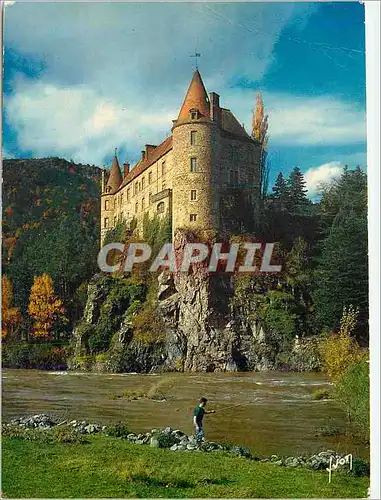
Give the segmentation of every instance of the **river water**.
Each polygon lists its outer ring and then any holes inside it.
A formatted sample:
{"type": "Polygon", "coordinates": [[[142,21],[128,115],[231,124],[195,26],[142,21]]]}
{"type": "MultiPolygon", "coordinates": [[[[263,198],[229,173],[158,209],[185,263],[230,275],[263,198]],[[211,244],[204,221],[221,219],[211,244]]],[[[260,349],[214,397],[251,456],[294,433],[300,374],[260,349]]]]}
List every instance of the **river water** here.
{"type": "Polygon", "coordinates": [[[235,373],[182,373],[158,375],[152,374],[107,374],[4,369],[2,373],[3,383],[2,415],[4,420],[17,416],[31,415],[44,412],[63,418],[77,419],[104,424],[120,421],[128,422],[131,430],[137,432],[167,426],[192,434],[192,411],[201,395],[209,398],[207,409],[215,409],[217,413],[204,416],[205,433],[208,440],[238,444],[249,447],[255,455],[266,456],[273,454],[292,455],[313,453],[329,449],[364,457],[369,454],[366,447],[342,435],[333,437],[315,436],[317,428],[327,426],[345,430],[345,417],[333,400],[314,401],[312,395],[317,388],[329,388],[330,384],[322,374],[310,373],[257,372],[235,373]],[[118,398],[124,391],[135,390],[147,391],[157,386],[166,397],[166,402],[143,399],[129,401],[126,397],[118,398]]]}

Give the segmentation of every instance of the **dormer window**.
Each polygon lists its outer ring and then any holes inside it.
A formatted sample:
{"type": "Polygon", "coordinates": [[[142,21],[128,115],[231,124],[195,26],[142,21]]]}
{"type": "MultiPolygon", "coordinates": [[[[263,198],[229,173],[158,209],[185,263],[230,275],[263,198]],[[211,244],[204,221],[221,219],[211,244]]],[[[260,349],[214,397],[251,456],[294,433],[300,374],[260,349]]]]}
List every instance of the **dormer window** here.
{"type": "Polygon", "coordinates": [[[191,109],[190,112],[190,116],[191,120],[197,120],[199,117],[199,113],[198,109],[191,109]]]}

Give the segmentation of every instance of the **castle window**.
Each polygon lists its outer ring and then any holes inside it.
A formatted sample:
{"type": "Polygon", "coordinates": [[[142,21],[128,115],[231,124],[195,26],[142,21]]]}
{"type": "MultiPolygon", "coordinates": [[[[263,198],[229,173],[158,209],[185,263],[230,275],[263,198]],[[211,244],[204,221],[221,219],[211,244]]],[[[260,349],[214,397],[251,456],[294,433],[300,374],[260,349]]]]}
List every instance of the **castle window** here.
{"type": "Polygon", "coordinates": [[[104,228],[108,228],[109,224],[109,220],[110,219],[106,218],[104,220],[104,228]]]}
{"type": "Polygon", "coordinates": [[[123,203],[123,193],[121,193],[120,198],[120,205],[124,204],[123,203]]]}
{"type": "Polygon", "coordinates": [[[191,131],[190,134],[190,143],[191,145],[195,145],[196,143],[196,138],[197,132],[195,131],[191,131]]]}
{"type": "Polygon", "coordinates": [[[138,182],[135,182],[134,190],[134,194],[136,195],[138,191],[138,182]]]}
{"type": "Polygon", "coordinates": [[[139,212],[138,211],[138,202],[136,202],[135,207],[135,213],[139,212]]]}
{"type": "Polygon", "coordinates": [[[109,200],[105,200],[104,206],[105,210],[109,210],[109,200]]]}
{"type": "Polygon", "coordinates": [[[197,120],[199,117],[199,111],[196,109],[192,109],[191,108],[190,113],[191,120],[197,120]]]}
{"type": "Polygon", "coordinates": [[[129,201],[130,197],[130,189],[127,189],[127,201],[129,201]]]}
{"type": "Polygon", "coordinates": [[[197,158],[192,157],[190,160],[190,171],[194,173],[197,172],[197,158]]]}
{"type": "Polygon", "coordinates": [[[143,177],[141,182],[142,190],[144,190],[145,184],[145,178],[143,177]]]}
{"type": "Polygon", "coordinates": [[[114,216],[114,226],[118,225],[117,224],[117,216],[114,216]]]}
{"type": "Polygon", "coordinates": [[[160,202],[157,206],[157,213],[164,213],[165,207],[165,206],[164,202],[160,202]]]}
{"type": "Polygon", "coordinates": [[[162,176],[165,176],[166,174],[166,163],[164,160],[162,163],[162,176]]]}
{"type": "Polygon", "coordinates": [[[145,206],[145,200],[143,197],[141,201],[142,210],[144,210],[145,206]]]}
{"type": "Polygon", "coordinates": [[[152,192],[149,193],[148,201],[149,205],[151,202],[152,192]]]}
{"type": "Polygon", "coordinates": [[[166,186],[166,184],[164,180],[162,183],[162,190],[165,190],[166,186]]]}
{"type": "Polygon", "coordinates": [[[191,201],[195,201],[197,198],[197,191],[195,190],[191,190],[190,197],[191,201]]]}
{"type": "Polygon", "coordinates": [[[151,184],[152,182],[152,172],[153,171],[149,172],[148,177],[148,183],[151,184]]]}
{"type": "Polygon", "coordinates": [[[196,222],[197,218],[197,214],[190,214],[190,222],[196,222]]]}
{"type": "Polygon", "coordinates": [[[115,198],[114,201],[114,209],[118,208],[117,207],[117,198],[115,198]]]}

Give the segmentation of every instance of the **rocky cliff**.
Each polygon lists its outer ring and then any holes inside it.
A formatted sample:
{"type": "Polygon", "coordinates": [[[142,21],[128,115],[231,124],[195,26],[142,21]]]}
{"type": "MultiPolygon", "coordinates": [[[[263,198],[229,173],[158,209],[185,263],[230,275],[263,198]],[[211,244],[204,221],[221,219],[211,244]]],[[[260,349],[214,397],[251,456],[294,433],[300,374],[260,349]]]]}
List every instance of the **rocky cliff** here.
{"type": "Polygon", "coordinates": [[[320,365],[316,340],[312,339],[286,339],[280,335],[265,331],[251,309],[250,300],[234,300],[235,291],[233,278],[225,274],[210,275],[200,263],[191,267],[189,273],[163,271],[158,277],[158,288],[155,307],[158,315],[151,319],[160,331],[153,342],[143,342],[134,335],[133,317],[135,313],[130,300],[126,302],[120,312],[120,321],[114,327],[107,350],[95,356],[89,356],[89,345],[88,338],[97,326],[107,295],[107,289],[101,276],[95,277],[89,288],[88,299],[82,324],[75,329],[73,337],[74,355],[70,363],[71,369],[86,368],[110,371],[134,371],[138,372],[159,371],[253,371],[284,370],[307,371],[318,370],[320,365]]]}

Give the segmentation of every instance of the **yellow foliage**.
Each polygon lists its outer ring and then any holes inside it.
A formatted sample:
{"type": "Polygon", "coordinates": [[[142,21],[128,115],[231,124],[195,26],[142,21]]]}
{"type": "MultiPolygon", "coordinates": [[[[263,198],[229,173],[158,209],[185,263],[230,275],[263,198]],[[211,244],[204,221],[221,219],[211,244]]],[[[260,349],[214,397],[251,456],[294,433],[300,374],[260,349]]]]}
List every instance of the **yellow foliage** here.
{"type": "Polygon", "coordinates": [[[15,307],[12,307],[13,294],[11,281],[4,275],[2,278],[2,291],[1,289],[2,297],[2,327],[1,334],[3,338],[7,337],[11,333],[21,324],[22,320],[21,314],[19,308],[15,307]]]}
{"type": "Polygon", "coordinates": [[[351,305],[348,309],[344,308],[340,324],[340,329],[338,333],[333,333],[320,342],[320,350],[323,361],[324,369],[328,375],[333,381],[337,381],[344,372],[349,366],[362,360],[367,357],[367,352],[362,350],[352,335],[356,326],[358,313],[351,305]]]}
{"type": "Polygon", "coordinates": [[[42,274],[44,275],[35,277],[31,290],[29,302],[28,311],[34,322],[33,335],[37,337],[48,337],[51,333],[53,325],[57,320],[66,321],[65,312],[61,300],[55,297],[52,279],[48,274],[42,274]]]}
{"type": "Polygon", "coordinates": [[[264,111],[264,106],[262,96],[259,92],[256,97],[256,105],[255,110],[253,114],[252,127],[252,137],[262,143],[266,150],[267,144],[268,119],[268,117],[264,111]]]}

